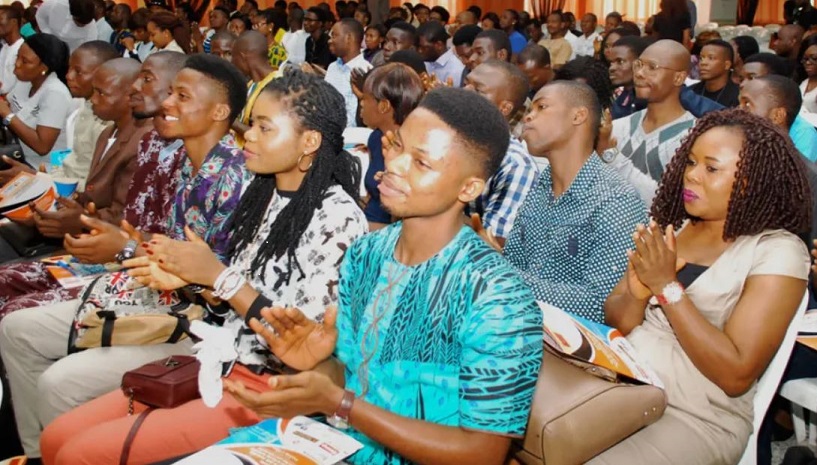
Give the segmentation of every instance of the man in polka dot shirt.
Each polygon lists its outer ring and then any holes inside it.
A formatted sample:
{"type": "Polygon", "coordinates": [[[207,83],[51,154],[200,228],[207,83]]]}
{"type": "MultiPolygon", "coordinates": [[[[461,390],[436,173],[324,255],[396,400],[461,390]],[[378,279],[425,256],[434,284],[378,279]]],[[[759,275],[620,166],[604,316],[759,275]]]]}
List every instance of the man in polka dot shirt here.
{"type": "Polygon", "coordinates": [[[646,213],[640,198],[633,188],[595,154],[593,145],[600,128],[601,106],[593,90],[585,84],[569,81],[557,81],[542,88],[535,97],[530,111],[524,120],[523,137],[532,156],[547,158],[550,164],[542,173],[524,201],[504,250],[505,257],[517,268],[537,299],[596,322],[604,322],[603,302],[626,270],[626,250],[633,244],[630,236],[636,225],[646,221],[646,213]]]}

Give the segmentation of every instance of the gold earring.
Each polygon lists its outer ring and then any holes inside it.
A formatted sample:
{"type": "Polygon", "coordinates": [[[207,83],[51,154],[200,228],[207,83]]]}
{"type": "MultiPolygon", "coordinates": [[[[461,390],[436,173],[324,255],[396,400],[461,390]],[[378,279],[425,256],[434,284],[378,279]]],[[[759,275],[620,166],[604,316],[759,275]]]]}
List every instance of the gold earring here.
{"type": "Polygon", "coordinates": [[[306,172],[312,167],[314,160],[314,154],[310,154],[304,153],[299,158],[297,162],[297,166],[299,170],[300,171],[305,173],[306,172]],[[306,156],[311,156],[309,164],[306,168],[301,168],[301,163],[302,159],[306,156]]]}

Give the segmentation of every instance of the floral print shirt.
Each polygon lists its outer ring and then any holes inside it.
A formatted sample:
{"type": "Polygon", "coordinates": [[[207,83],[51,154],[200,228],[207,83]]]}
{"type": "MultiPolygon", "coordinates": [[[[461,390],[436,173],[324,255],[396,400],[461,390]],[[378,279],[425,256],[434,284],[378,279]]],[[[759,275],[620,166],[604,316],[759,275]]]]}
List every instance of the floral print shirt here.
{"type": "Polygon", "coordinates": [[[193,176],[193,167],[188,157],[184,158],[174,202],[167,218],[167,233],[169,237],[179,240],[185,239],[184,227],[188,226],[200,237],[210,245],[212,250],[223,260],[226,256],[229,245],[229,237],[232,227],[233,214],[237,208],[244,186],[249,184],[252,176],[246,169],[242,152],[235,145],[234,139],[229,135],[224,138],[210,151],[197,174],[193,176]]]}

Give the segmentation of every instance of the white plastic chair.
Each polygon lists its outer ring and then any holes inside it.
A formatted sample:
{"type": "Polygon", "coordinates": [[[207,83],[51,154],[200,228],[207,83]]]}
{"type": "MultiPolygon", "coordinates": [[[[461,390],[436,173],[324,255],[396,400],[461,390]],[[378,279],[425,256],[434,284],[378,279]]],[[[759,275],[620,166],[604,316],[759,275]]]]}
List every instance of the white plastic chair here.
{"type": "Polygon", "coordinates": [[[808,303],[808,293],[806,293],[798,309],[776,354],[758,382],[754,399],[754,410],[753,433],[749,438],[747,446],[738,465],[757,465],[757,435],[769,406],[776,392],[794,346],[800,325],[808,303]]]}

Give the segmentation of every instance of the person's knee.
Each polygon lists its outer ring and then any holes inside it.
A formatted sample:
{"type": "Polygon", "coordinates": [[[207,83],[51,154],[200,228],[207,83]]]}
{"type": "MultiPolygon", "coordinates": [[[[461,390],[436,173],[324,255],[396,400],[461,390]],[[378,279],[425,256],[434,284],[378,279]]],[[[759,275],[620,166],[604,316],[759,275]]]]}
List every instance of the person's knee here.
{"type": "Polygon", "coordinates": [[[20,311],[6,315],[0,322],[0,348],[5,352],[10,348],[14,347],[29,337],[29,330],[32,324],[29,312],[25,311],[20,311]]]}
{"type": "Polygon", "coordinates": [[[50,465],[87,465],[103,463],[114,463],[110,458],[115,456],[111,442],[90,431],[82,432],[71,436],[69,431],[62,430],[51,433],[49,425],[43,433],[41,444],[44,462],[50,465]],[[46,461],[49,457],[53,457],[52,461],[46,461]]]}

